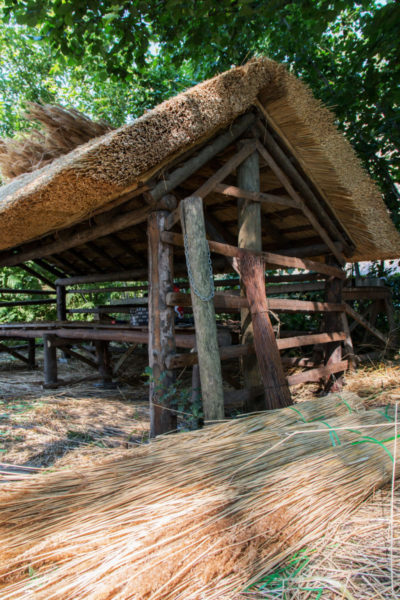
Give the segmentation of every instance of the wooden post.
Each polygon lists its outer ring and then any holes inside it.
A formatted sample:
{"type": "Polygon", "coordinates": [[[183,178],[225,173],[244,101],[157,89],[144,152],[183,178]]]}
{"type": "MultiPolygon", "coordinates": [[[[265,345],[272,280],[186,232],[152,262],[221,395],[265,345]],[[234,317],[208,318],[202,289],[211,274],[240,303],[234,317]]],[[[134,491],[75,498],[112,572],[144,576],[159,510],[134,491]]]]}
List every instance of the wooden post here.
{"type": "Polygon", "coordinates": [[[166,300],[167,294],[173,290],[173,247],[161,241],[160,234],[165,228],[166,220],[169,214],[166,210],[151,213],[148,219],[148,259],[149,281],[148,303],[149,317],[149,365],[152,370],[152,380],[149,393],[150,407],[150,433],[151,437],[177,429],[177,414],[169,409],[169,400],[166,400],[166,396],[175,379],[175,371],[166,369],[165,364],[166,358],[175,352],[174,319],[174,308],[167,306],[166,300]]]}
{"type": "MultiPolygon", "coordinates": [[[[244,199],[238,199],[238,244],[239,248],[245,248],[258,251],[262,250],[261,203],[254,202],[244,199]]],[[[238,187],[247,191],[256,192],[260,192],[259,157],[258,153],[254,152],[238,167],[237,172],[238,187]]],[[[252,355],[241,358],[241,365],[245,388],[254,388],[261,384],[261,378],[256,355],[252,355]]],[[[241,310],[241,344],[252,344],[254,341],[254,333],[250,310],[246,308],[241,310]]],[[[245,295],[245,290],[241,283],[241,295],[245,295]]],[[[251,411],[254,408],[250,405],[247,410],[251,411]]]]}
{"type": "Polygon", "coordinates": [[[67,317],[66,316],[66,290],[65,286],[61,285],[57,285],[56,290],[57,298],[56,296],[57,312],[57,321],[65,321],[67,317]]]}
{"type": "Polygon", "coordinates": [[[209,420],[218,420],[224,418],[224,408],[223,389],[220,358],[218,346],[217,332],[213,299],[212,275],[210,271],[209,250],[207,243],[202,199],[198,197],[188,197],[180,202],[182,228],[187,237],[187,265],[190,282],[192,303],[196,332],[196,343],[199,363],[204,419],[209,420]]]}
{"type": "Polygon", "coordinates": [[[44,387],[49,388],[57,386],[57,365],[56,346],[52,342],[54,338],[50,335],[45,334],[47,335],[43,335],[44,359],[44,387]]]}
{"type": "Polygon", "coordinates": [[[96,340],[94,343],[95,345],[98,369],[103,381],[104,387],[109,387],[112,382],[112,369],[110,355],[108,346],[110,342],[101,340],[96,340]]]}
{"type": "MultiPolygon", "coordinates": [[[[326,302],[342,303],[342,299],[343,279],[332,277],[326,280],[325,291],[325,298],[326,302]]],[[[342,361],[342,344],[339,340],[326,345],[325,354],[325,365],[330,365],[342,361]]],[[[324,319],[326,333],[339,331],[343,328],[343,323],[340,312],[327,312],[324,319]]],[[[338,391],[342,388],[343,382],[342,376],[338,372],[336,381],[330,377],[325,384],[325,391],[338,391]]],[[[327,255],[326,260],[327,264],[339,266],[336,260],[332,255],[327,255]]]]}
{"type": "Polygon", "coordinates": [[[28,362],[29,368],[33,369],[36,367],[35,360],[35,342],[36,342],[35,338],[32,338],[28,339],[28,362]]]}

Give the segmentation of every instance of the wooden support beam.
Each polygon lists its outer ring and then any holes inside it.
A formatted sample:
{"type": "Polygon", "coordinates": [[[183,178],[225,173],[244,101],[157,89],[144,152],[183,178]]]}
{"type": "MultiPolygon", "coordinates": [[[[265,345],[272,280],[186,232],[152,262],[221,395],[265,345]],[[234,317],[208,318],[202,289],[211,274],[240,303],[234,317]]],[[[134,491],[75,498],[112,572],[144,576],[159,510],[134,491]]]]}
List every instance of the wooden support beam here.
{"type": "Polygon", "coordinates": [[[109,236],[116,246],[117,246],[131,257],[140,264],[145,265],[146,261],[141,254],[135,251],[127,241],[123,241],[116,233],[109,236]]]}
{"type": "MultiPolygon", "coordinates": [[[[249,343],[254,344],[258,368],[264,387],[264,404],[266,409],[281,408],[292,404],[291,395],[285,377],[282,364],[280,359],[279,350],[270,318],[266,293],[264,264],[261,259],[252,255],[246,255],[238,260],[238,264],[248,301],[254,335],[243,340],[245,344],[249,343]]],[[[246,383],[255,382],[255,378],[244,378],[246,383]]],[[[246,385],[245,387],[254,387],[254,385],[246,385]]]]}
{"type": "Polygon", "coordinates": [[[47,290],[38,289],[40,290],[34,289],[24,289],[4,288],[0,288],[0,294],[8,294],[39,295],[52,295],[56,292],[52,290],[47,291],[47,290]]]}
{"type": "Polygon", "coordinates": [[[167,244],[163,243],[160,236],[165,227],[165,223],[168,213],[159,211],[151,214],[148,220],[148,255],[149,277],[149,365],[152,370],[152,379],[149,392],[150,410],[150,433],[151,437],[175,430],[177,425],[176,411],[171,410],[167,394],[174,383],[175,373],[165,368],[166,357],[175,353],[174,316],[173,307],[166,306],[166,294],[173,289],[173,249],[167,244]]]}
{"type": "Polygon", "coordinates": [[[58,278],[54,284],[64,286],[68,286],[91,283],[95,283],[119,281],[125,281],[146,280],[148,276],[148,272],[147,268],[142,268],[138,269],[128,270],[107,273],[79,276],[64,278],[58,278]]]}
{"type": "Polygon", "coordinates": [[[288,384],[291,386],[303,383],[310,382],[316,382],[322,379],[331,378],[332,375],[337,373],[341,374],[347,370],[348,364],[348,360],[341,360],[341,361],[330,364],[313,369],[307,370],[297,374],[291,375],[287,377],[288,384]]]}
{"type": "Polygon", "coordinates": [[[96,362],[77,352],[73,350],[66,344],[64,340],[57,340],[53,342],[56,347],[60,347],[66,355],[76,359],[85,364],[89,366],[97,371],[99,370],[99,366],[98,362],[96,362]]]}
{"type": "MultiPolygon", "coordinates": [[[[343,280],[334,277],[326,280],[325,294],[325,298],[328,303],[334,303],[341,304],[342,300],[342,296],[343,280]]],[[[342,361],[342,345],[340,341],[336,341],[328,344],[325,348],[325,365],[330,367],[342,361]]],[[[340,312],[334,312],[330,313],[326,313],[324,317],[324,329],[328,332],[333,332],[342,328],[342,321],[340,317],[340,312]]],[[[340,391],[343,383],[341,376],[337,381],[329,377],[325,380],[325,391],[340,391]]],[[[326,260],[328,264],[337,265],[337,262],[334,257],[328,256],[326,260]]]]}
{"type": "Polygon", "coordinates": [[[0,308],[17,306],[44,305],[54,304],[56,303],[55,299],[34,299],[32,300],[20,300],[0,302],[0,308]]]}
{"type": "MultiPolygon", "coordinates": [[[[251,252],[263,259],[266,264],[274,265],[285,268],[293,268],[304,269],[331,276],[337,277],[341,279],[345,279],[346,275],[342,270],[335,267],[307,259],[301,259],[294,257],[290,257],[269,252],[251,252]]],[[[208,243],[211,251],[224,256],[237,257],[247,250],[226,244],[222,244],[214,241],[209,241],[208,243]]],[[[162,232],[162,239],[164,242],[180,246],[183,246],[183,235],[170,232],[162,232]]]]}
{"type": "Polygon", "coordinates": [[[13,348],[4,344],[5,343],[0,343],[0,352],[4,352],[9,354],[15,358],[27,364],[31,367],[31,364],[28,358],[13,348]]]}
{"type": "MultiPolygon", "coordinates": [[[[124,264],[120,262],[118,258],[111,256],[104,247],[99,246],[95,241],[90,241],[85,245],[90,248],[92,252],[98,256],[101,260],[105,260],[112,266],[117,267],[122,270],[126,268],[124,264]]],[[[99,271],[104,273],[104,269],[99,271]]]]}
{"type": "Polygon", "coordinates": [[[197,155],[192,157],[183,165],[171,173],[167,178],[163,178],[148,194],[153,201],[157,201],[165,194],[167,194],[184,181],[220,152],[232,143],[240,136],[254,123],[255,117],[253,113],[248,113],[240,118],[223,133],[217,137],[210,143],[200,150],[197,155]]]}
{"type": "MultiPolygon", "coordinates": [[[[335,332],[331,333],[324,333],[303,335],[285,338],[276,339],[279,350],[284,350],[297,347],[312,345],[319,343],[324,344],[340,340],[344,340],[347,335],[343,332],[335,332]]],[[[235,359],[247,355],[253,354],[255,352],[253,344],[239,344],[235,345],[220,347],[219,352],[221,361],[235,359]]],[[[169,356],[166,360],[166,366],[171,369],[176,368],[182,368],[186,366],[192,366],[198,362],[198,354],[193,352],[191,353],[181,353],[169,356]]]]}
{"type": "Polygon", "coordinates": [[[52,335],[46,334],[43,337],[44,359],[44,387],[49,388],[56,386],[58,381],[57,372],[57,363],[56,346],[52,343],[54,339],[52,335]]]}
{"type": "Polygon", "coordinates": [[[48,271],[48,272],[57,277],[67,277],[68,275],[66,272],[62,271],[51,264],[39,258],[33,258],[32,262],[37,265],[41,268],[48,271]]]}
{"type": "Polygon", "coordinates": [[[112,383],[112,368],[109,350],[109,341],[104,341],[98,340],[94,342],[96,352],[97,364],[99,373],[105,385],[112,383]]]}
{"type": "Polygon", "coordinates": [[[256,203],[291,207],[295,209],[301,210],[301,208],[296,201],[289,196],[277,195],[266,193],[260,191],[248,190],[241,185],[237,187],[223,183],[215,184],[213,191],[230,197],[233,197],[244,200],[249,200],[256,203]]]}
{"type": "Polygon", "coordinates": [[[24,270],[31,275],[35,277],[44,284],[51,288],[55,291],[55,286],[53,282],[50,280],[44,275],[33,269],[29,266],[25,264],[18,264],[16,266],[24,270]]]}
{"type": "MultiPolygon", "coordinates": [[[[336,312],[345,310],[345,303],[336,303],[312,301],[305,301],[293,299],[280,299],[268,298],[267,303],[268,309],[279,312],[302,312],[306,313],[323,312],[336,312]]],[[[228,310],[237,310],[249,307],[249,303],[246,297],[232,294],[222,293],[216,293],[213,300],[215,308],[220,308],[228,310]]],[[[185,293],[170,292],[167,296],[167,304],[170,306],[180,306],[187,307],[191,306],[191,296],[185,293]]]]}
{"type": "Polygon", "coordinates": [[[65,286],[57,285],[56,289],[57,297],[57,321],[67,321],[66,296],[66,291],[65,286]]]}
{"type": "Polygon", "coordinates": [[[33,338],[28,340],[28,364],[31,369],[34,369],[36,366],[35,356],[36,350],[36,342],[35,338],[33,338]]]}
{"type": "Polygon", "coordinates": [[[345,307],[346,313],[373,335],[383,343],[386,345],[388,344],[388,338],[377,329],[368,322],[364,317],[354,310],[351,306],[346,303],[345,307]]]}
{"type": "Polygon", "coordinates": [[[248,156],[254,152],[256,145],[255,140],[247,140],[242,146],[238,152],[233,156],[219,169],[199,188],[194,192],[192,197],[199,197],[203,199],[211,192],[212,192],[217,184],[221,182],[239,166],[248,156]]]}
{"type": "Polygon", "coordinates": [[[145,222],[150,213],[156,208],[174,208],[170,201],[167,207],[160,205],[156,207],[145,206],[127,213],[119,214],[108,222],[93,226],[83,230],[60,234],[59,239],[36,246],[28,250],[23,250],[17,253],[4,252],[0,253],[0,266],[14,266],[22,262],[47,256],[57,254],[71,248],[85,244],[88,242],[96,239],[127,228],[137,224],[145,222]]]}
{"type": "Polygon", "coordinates": [[[93,261],[80,252],[79,252],[74,248],[72,248],[68,250],[68,251],[75,259],[81,262],[95,272],[99,272],[101,273],[105,271],[101,268],[93,261]]]}
{"type": "Polygon", "coordinates": [[[214,306],[212,301],[213,291],[212,273],[210,269],[209,256],[209,249],[207,245],[202,199],[198,197],[190,197],[181,201],[181,222],[184,233],[187,237],[187,265],[191,288],[192,303],[196,330],[196,343],[199,362],[204,418],[206,420],[224,419],[223,387],[217,335],[214,306]]]}
{"type": "Polygon", "coordinates": [[[344,265],[346,261],[342,253],[338,249],[323,227],[319,223],[312,213],[304,203],[300,196],[293,186],[289,178],[279,166],[271,155],[261,143],[257,140],[257,148],[262,157],[264,158],[270,167],[281,182],[292,199],[296,201],[298,206],[314,228],[321,238],[329,248],[340,264],[344,265]]]}

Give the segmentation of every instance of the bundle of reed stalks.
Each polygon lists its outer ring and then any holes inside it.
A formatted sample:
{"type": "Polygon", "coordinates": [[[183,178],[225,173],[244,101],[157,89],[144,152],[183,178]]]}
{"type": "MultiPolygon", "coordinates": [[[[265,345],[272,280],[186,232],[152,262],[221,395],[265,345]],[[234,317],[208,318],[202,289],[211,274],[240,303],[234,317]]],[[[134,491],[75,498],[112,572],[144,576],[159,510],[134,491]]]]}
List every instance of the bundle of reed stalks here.
{"type": "Polygon", "coordinates": [[[23,116],[29,121],[40,124],[41,128],[33,130],[19,139],[0,140],[0,168],[3,179],[11,179],[21,174],[33,171],[44,166],[60,156],[68,153],[75,148],[91,140],[109,132],[113,129],[109,124],[102,120],[95,122],[82,113],[74,109],[67,109],[61,106],[47,104],[43,105],[33,102],[28,102],[28,110],[23,116]]]}
{"type": "Polygon", "coordinates": [[[94,468],[42,475],[17,485],[15,490],[2,494],[1,537],[2,559],[0,598],[23,600],[27,598],[149,600],[234,599],[249,581],[256,579],[288,555],[321,535],[329,521],[352,510],[375,489],[391,478],[396,443],[389,413],[373,411],[355,413],[351,397],[343,403],[332,397],[328,401],[314,402],[314,409],[306,403],[271,414],[253,416],[207,428],[203,431],[164,438],[126,458],[106,461],[94,468]],[[322,421],[315,421],[318,404],[322,421]]]}

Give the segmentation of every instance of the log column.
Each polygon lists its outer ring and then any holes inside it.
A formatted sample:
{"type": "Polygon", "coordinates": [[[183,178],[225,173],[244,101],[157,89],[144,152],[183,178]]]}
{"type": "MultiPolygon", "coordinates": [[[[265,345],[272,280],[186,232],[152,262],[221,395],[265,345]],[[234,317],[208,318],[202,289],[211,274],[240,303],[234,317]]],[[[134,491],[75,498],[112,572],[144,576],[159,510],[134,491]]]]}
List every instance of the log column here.
{"type": "Polygon", "coordinates": [[[61,285],[56,285],[56,294],[57,316],[57,321],[66,321],[66,290],[65,286],[61,285]]]}
{"type": "Polygon", "coordinates": [[[49,388],[56,387],[58,379],[57,376],[57,366],[56,345],[53,343],[54,337],[47,334],[43,336],[44,358],[44,387],[49,388]]]}
{"type": "MultiPolygon", "coordinates": [[[[246,248],[251,250],[262,251],[261,205],[262,204],[243,199],[238,199],[238,244],[239,248],[246,248]]],[[[259,155],[255,152],[239,165],[237,172],[237,177],[238,187],[247,191],[260,192],[259,155]]],[[[251,355],[241,358],[241,364],[245,387],[250,389],[260,385],[261,379],[256,355],[251,355]]],[[[241,309],[241,344],[254,344],[254,339],[253,326],[251,316],[249,309],[241,309]]],[[[255,406],[252,401],[252,405],[247,407],[250,412],[255,406]]],[[[245,295],[245,291],[242,285],[241,295],[245,295]]]]}
{"type": "Polygon", "coordinates": [[[29,339],[28,340],[28,362],[29,368],[33,369],[36,367],[35,356],[36,342],[35,338],[31,338],[29,339]]]}
{"type": "Polygon", "coordinates": [[[181,201],[180,210],[183,233],[187,235],[187,265],[190,282],[192,303],[196,332],[196,342],[198,357],[204,418],[206,420],[219,420],[224,418],[224,405],[220,355],[219,353],[215,315],[212,290],[208,242],[207,244],[202,199],[198,197],[190,197],[181,201]]]}
{"type": "Polygon", "coordinates": [[[109,342],[102,340],[96,340],[94,343],[96,351],[96,356],[97,360],[98,370],[103,382],[104,387],[112,387],[112,368],[110,355],[109,348],[109,342]]]}
{"type": "Polygon", "coordinates": [[[152,380],[150,384],[150,433],[151,437],[176,429],[177,421],[175,412],[168,410],[169,402],[165,398],[169,388],[173,385],[175,378],[175,371],[166,369],[165,362],[168,356],[175,353],[174,316],[173,307],[167,306],[166,298],[168,293],[173,291],[173,246],[161,242],[160,233],[165,230],[166,219],[170,213],[166,211],[158,211],[151,214],[148,219],[148,258],[149,280],[148,305],[149,311],[149,365],[152,370],[152,380]]]}
{"type": "MultiPolygon", "coordinates": [[[[326,280],[325,291],[325,298],[326,302],[338,303],[342,303],[342,298],[343,280],[335,277],[331,277],[326,280]]],[[[325,365],[330,365],[342,361],[342,344],[340,340],[326,345],[325,350],[325,365]]],[[[342,313],[338,312],[327,312],[324,319],[325,325],[325,331],[329,333],[343,330],[343,326],[342,313]]],[[[331,376],[325,383],[325,391],[340,391],[343,385],[343,381],[342,374],[337,373],[335,381],[331,376]]],[[[341,267],[333,256],[330,255],[326,257],[326,263],[341,268],[341,267]]]]}

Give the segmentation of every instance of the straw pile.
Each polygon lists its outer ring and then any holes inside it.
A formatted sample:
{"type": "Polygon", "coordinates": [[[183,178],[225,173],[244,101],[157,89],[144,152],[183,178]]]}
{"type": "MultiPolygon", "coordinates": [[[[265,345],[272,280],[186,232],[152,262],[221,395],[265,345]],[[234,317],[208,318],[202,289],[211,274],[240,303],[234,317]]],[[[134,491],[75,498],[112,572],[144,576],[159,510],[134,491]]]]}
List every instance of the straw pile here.
{"type": "Polygon", "coordinates": [[[0,140],[0,169],[3,179],[12,179],[24,173],[29,173],[50,163],[56,158],[66,154],[82,144],[111,131],[112,127],[104,121],[95,122],[82,113],[74,109],[67,109],[58,105],[42,105],[29,101],[28,106],[29,110],[24,116],[27,120],[41,124],[41,130],[35,129],[28,134],[19,139],[0,140]]]}
{"type": "Polygon", "coordinates": [[[99,467],[35,477],[2,495],[0,539],[3,554],[1,598],[25,600],[29,598],[75,600],[182,599],[233,600],[248,581],[260,575],[304,544],[320,536],[329,521],[350,511],[374,490],[389,480],[392,472],[393,428],[388,416],[374,411],[354,413],[360,401],[351,397],[344,402],[331,397],[320,401],[246,418],[175,437],[166,437],[124,459],[103,462],[99,467]],[[377,440],[389,440],[383,445],[364,442],[361,428],[372,425],[367,434],[377,440]],[[324,422],[302,423],[315,418],[318,408],[324,422]]]}

